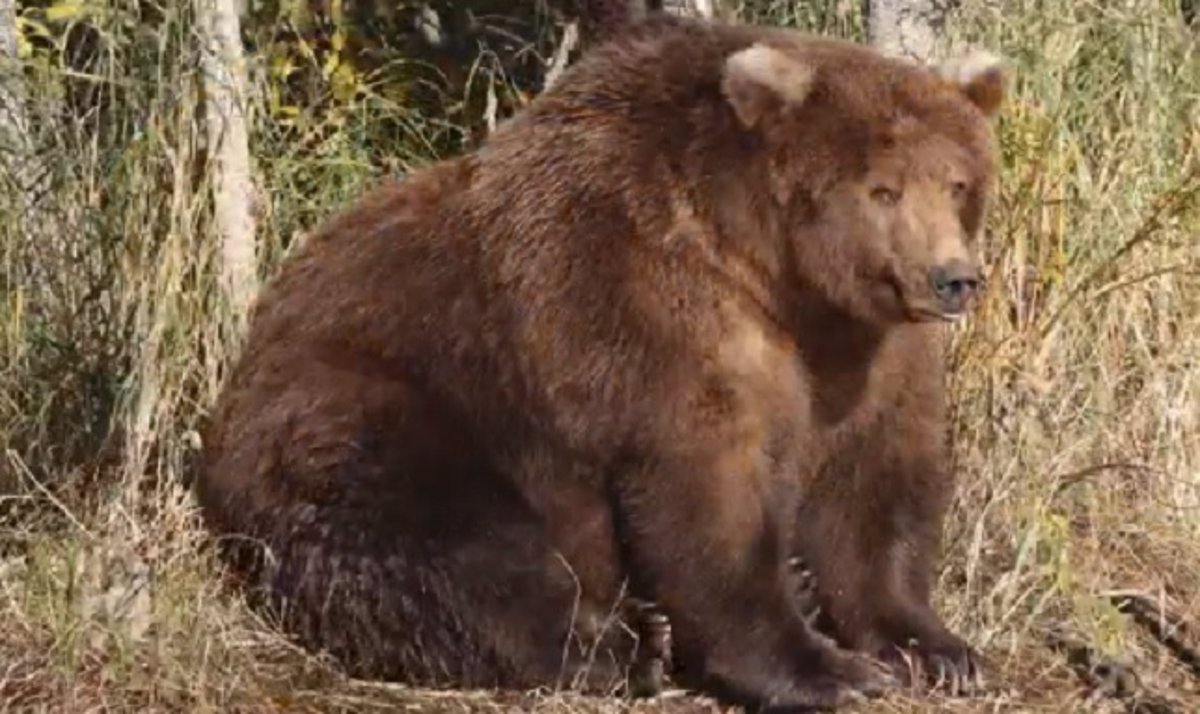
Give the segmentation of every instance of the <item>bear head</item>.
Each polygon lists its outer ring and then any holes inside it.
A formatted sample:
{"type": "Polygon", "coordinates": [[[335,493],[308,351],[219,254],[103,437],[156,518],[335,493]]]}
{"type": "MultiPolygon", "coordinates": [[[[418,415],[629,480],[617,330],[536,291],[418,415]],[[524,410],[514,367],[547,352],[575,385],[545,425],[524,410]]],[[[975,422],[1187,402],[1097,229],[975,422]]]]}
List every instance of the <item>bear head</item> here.
{"type": "Polygon", "coordinates": [[[929,67],[883,56],[868,48],[840,42],[777,35],[731,53],[726,59],[721,88],[742,130],[753,134],[767,170],[774,237],[786,247],[786,262],[802,287],[858,319],[877,324],[954,320],[966,312],[983,278],[976,251],[995,170],[990,121],[1003,101],[1005,77],[1000,61],[982,52],[929,67]]]}

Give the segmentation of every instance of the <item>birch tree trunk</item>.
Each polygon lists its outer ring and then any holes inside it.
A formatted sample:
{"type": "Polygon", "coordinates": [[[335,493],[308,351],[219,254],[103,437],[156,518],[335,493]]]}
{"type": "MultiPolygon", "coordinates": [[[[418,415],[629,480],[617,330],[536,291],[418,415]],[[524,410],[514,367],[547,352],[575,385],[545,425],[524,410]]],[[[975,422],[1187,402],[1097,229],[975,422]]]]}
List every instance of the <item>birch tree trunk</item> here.
{"type": "Polygon", "coordinates": [[[253,203],[254,190],[249,149],[249,130],[246,116],[248,90],[237,0],[198,0],[197,12],[203,44],[201,59],[205,97],[205,117],[209,159],[213,180],[214,219],[219,236],[223,287],[239,334],[257,290],[256,230],[253,203]]]}
{"type": "Polygon", "coordinates": [[[713,15],[713,4],[712,0],[663,0],[663,10],[672,14],[697,16],[710,19],[713,15]]]}
{"type": "Polygon", "coordinates": [[[910,58],[922,62],[930,60],[934,53],[937,37],[941,32],[953,3],[949,0],[865,0],[868,35],[871,44],[886,54],[910,58]]]}
{"type": "MultiPolygon", "coordinates": [[[[5,171],[5,181],[14,181],[22,194],[28,187],[24,168],[26,164],[28,143],[28,119],[26,113],[26,95],[18,52],[18,37],[16,0],[0,0],[0,167],[5,171]]],[[[24,207],[29,208],[27,200],[24,207]]]]}
{"type": "Polygon", "coordinates": [[[12,125],[23,126],[24,91],[18,64],[18,37],[16,0],[0,0],[0,61],[3,65],[0,69],[0,105],[0,129],[7,131],[12,125]]]}
{"type": "Polygon", "coordinates": [[[52,174],[50,165],[38,155],[33,129],[38,128],[41,135],[47,134],[47,126],[36,127],[30,123],[30,95],[26,86],[19,51],[19,31],[17,23],[18,0],[0,0],[0,173],[0,185],[7,183],[12,189],[15,216],[20,216],[18,244],[35,245],[46,237],[62,235],[56,226],[53,212],[41,205],[51,186],[52,174]]]}
{"type": "Polygon", "coordinates": [[[709,19],[727,20],[732,18],[733,12],[733,5],[732,0],[661,0],[662,11],[673,14],[699,17],[709,19]]]}

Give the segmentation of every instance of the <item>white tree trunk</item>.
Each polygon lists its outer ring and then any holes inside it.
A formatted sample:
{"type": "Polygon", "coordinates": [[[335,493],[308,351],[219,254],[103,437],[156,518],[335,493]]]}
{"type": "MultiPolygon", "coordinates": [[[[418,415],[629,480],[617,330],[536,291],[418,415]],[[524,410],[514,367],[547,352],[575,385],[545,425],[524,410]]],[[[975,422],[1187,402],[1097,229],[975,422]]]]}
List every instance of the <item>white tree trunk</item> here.
{"type": "Polygon", "coordinates": [[[664,12],[673,14],[723,20],[732,17],[733,13],[732,0],[662,0],[662,8],[664,12]]]}
{"type": "Polygon", "coordinates": [[[197,13],[203,39],[202,66],[205,95],[205,117],[208,141],[208,153],[214,184],[214,217],[221,244],[222,278],[236,328],[241,329],[257,290],[256,228],[253,207],[254,190],[248,139],[247,104],[248,96],[244,54],[240,33],[240,24],[237,0],[198,0],[197,13]]]}
{"type": "Polygon", "coordinates": [[[682,15],[692,15],[710,19],[713,15],[713,4],[712,0],[664,0],[663,4],[663,8],[665,12],[682,15]]]}
{"type": "Polygon", "coordinates": [[[733,0],[662,0],[662,11],[675,14],[695,16],[720,21],[732,21],[736,19],[738,3],[733,0]]]}
{"type": "Polygon", "coordinates": [[[16,0],[0,0],[0,167],[5,171],[6,179],[16,182],[23,190],[27,188],[26,166],[28,142],[28,121],[25,104],[26,96],[18,53],[18,29],[16,23],[16,0]]]}
{"type": "Polygon", "coordinates": [[[18,30],[16,22],[17,14],[16,0],[0,0],[0,64],[0,92],[4,93],[0,98],[0,128],[7,130],[14,122],[13,116],[20,115],[20,119],[14,120],[23,127],[23,104],[24,94],[18,62],[18,30]],[[14,102],[17,98],[22,101],[14,102]]]}
{"type": "Polygon", "coordinates": [[[52,223],[55,219],[52,212],[39,205],[48,192],[52,178],[48,165],[37,155],[29,112],[29,97],[19,56],[19,31],[16,23],[18,7],[18,0],[0,0],[0,181],[14,187],[14,215],[19,216],[21,222],[18,230],[27,244],[34,244],[48,236],[56,236],[61,234],[52,223]]]}
{"type": "Polygon", "coordinates": [[[946,0],[866,0],[868,35],[871,44],[886,54],[910,58],[922,62],[930,61],[934,53],[937,37],[944,25],[951,3],[946,0]]]}

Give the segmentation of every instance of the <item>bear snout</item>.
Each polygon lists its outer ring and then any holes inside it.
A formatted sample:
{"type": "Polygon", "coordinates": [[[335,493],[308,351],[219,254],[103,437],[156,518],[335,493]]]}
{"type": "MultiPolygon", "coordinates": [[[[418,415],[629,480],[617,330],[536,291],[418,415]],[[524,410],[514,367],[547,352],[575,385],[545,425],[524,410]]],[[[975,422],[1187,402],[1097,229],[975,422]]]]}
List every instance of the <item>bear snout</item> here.
{"type": "Polygon", "coordinates": [[[945,317],[957,317],[965,312],[972,298],[978,291],[982,282],[982,275],[978,267],[960,259],[955,259],[934,267],[930,271],[929,278],[940,309],[945,317]]]}

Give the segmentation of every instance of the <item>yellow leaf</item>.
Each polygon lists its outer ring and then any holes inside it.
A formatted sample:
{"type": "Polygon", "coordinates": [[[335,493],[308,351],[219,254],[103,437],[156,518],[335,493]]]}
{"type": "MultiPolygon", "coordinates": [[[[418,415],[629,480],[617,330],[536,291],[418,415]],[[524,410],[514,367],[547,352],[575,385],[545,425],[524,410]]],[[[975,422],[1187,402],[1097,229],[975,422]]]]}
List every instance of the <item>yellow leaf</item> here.
{"type": "Polygon", "coordinates": [[[54,22],[78,19],[90,13],[90,9],[83,0],[59,0],[48,7],[45,11],[45,16],[48,21],[54,22]]]}
{"type": "Polygon", "coordinates": [[[271,60],[271,72],[272,76],[278,79],[285,80],[296,70],[296,66],[291,57],[284,55],[278,55],[271,60]]]}
{"type": "Polygon", "coordinates": [[[352,67],[347,64],[341,64],[335,70],[331,79],[333,87],[333,92],[336,99],[341,102],[347,102],[351,100],[357,92],[359,84],[357,75],[352,67]]]}
{"type": "Polygon", "coordinates": [[[339,56],[335,53],[330,53],[323,64],[321,72],[323,77],[327,80],[331,78],[334,72],[338,69],[340,62],[339,56]]]}

